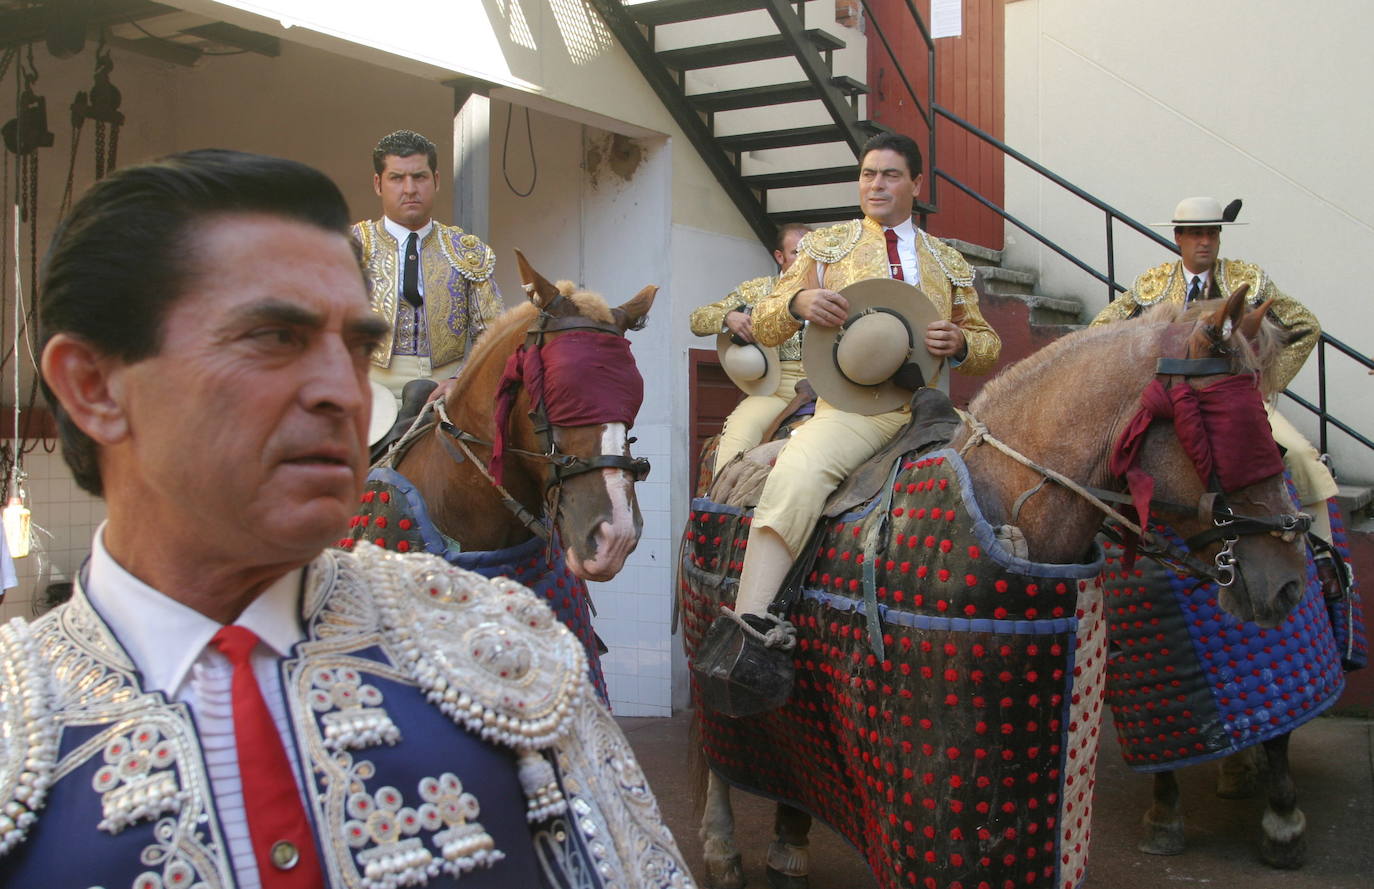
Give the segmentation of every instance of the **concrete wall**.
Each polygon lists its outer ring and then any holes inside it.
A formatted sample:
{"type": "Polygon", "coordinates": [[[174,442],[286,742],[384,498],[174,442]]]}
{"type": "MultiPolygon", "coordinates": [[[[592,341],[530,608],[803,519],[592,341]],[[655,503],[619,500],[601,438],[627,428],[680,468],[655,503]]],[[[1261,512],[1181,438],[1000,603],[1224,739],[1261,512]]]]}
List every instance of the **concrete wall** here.
{"type": "MultiPolygon", "coordinates": [[[[1313,8],[1275,0],[1223,0],[1202,4],[1171,0],[1146,3],[1112,0],[1088,4],[1061,0],[1021,0],[1006,7],[1006,142],[1143,223],[1167,220],[1180,197],[1202,194],[1246,200],[1240,219],[1251,224],[1225,230],[1222,255],[1259,262],[1283,290],[1311,306],[1329,332],[1366,354],[1374,353],[1374,303],[1356,294],[1365,285],[1351,265],[1374,251],[1374,175],[1362,157],[1374,131],[1365,93],[1374,73],[1365,39],[1374,27],[1374,8],[1357,0],[1335,0],[1313,8]]],[[[1012,161],[1007,162],[1007,205],[1012,212],[1100,267],[1105,267],[1104,216],[1012,161]]],[[[1006,264],[1039,271],[1044,292],[1078,295],[1093,313],[1105,303],[1106,289],[1009,225],[1006,264]]],[[[1374,438],[1368,376],[1352,362],[1331,354],[1328,396],[1340,417],[1374,438]]],[[[1171,258],[1166,251],[1117,226],[1117,278],[1127,284],[1140,270],[1171,258]]],[[[1339,468],[1349,479],[1374,480],[1374,460],[1333,429],[1332,448],[1339,468]]],[[[1313,359],[1295,382],[1296,391],[1315,401],[1317,362],[1313,359]]],[[[1292,405],[1283,409],[1310,436],[1316,429],[1304,410],[1292,405]]]]}

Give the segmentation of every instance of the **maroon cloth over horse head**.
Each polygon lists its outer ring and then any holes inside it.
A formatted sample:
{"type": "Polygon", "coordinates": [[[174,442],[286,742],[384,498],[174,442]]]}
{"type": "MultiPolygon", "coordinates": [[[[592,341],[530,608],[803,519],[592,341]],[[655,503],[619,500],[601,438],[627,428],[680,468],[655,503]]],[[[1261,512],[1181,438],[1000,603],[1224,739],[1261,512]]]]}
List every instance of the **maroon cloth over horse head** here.
{"type": "Polygon", "coordinates": [[[510,413],[521,385],[527,388],[532,405],[543,402],[549,422],[555,425],[572,427],[616,423],[632,426],[643,399],[643,380],[636,367],[628,339],[593,331],[568,331],[551,338],[540,347],[521,346],[508,358],[498,389],[494,418],[495,431],[492,455],[488,469],[498,485],[502,483],[506,434],[510,413]]]}
{"type": "Polygon", "coordinates": [[[1167,388],[1157,378],[1141,393],[1141,407],[1120,435],[1110,458],[1109,469],[1116,476],[1126,478],[1142,527],[1148,519],[1155,479],[1138,465],[1145,434],[1155,419],[1172,419],[1180,442],[1192,461],[1204,485],[1211,485],[1214,475],[1222,492],[1233,492],[1283,472],[1283,462],[1271,433],[1265,408],[1255,376],[1236,375],[1199,389],[1183,383],[1167,388]]]}

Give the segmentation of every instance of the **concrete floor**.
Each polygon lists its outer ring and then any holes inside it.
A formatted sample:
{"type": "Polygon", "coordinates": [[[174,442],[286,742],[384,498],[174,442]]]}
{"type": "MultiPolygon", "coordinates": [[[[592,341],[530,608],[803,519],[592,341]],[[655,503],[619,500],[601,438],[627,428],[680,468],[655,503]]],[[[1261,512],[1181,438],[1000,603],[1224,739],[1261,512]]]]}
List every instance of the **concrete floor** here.
{"type": "MultiPolygon", "coordinates": [[[[1259,824],[1264,805],[1262,799],[1220,800],[1213,793],[1215,767],[1204,765],[1185,770],[1180,777],[1188,820],[1188,851],[1177,857],[1157,857],[1138,853],[1139,823],[1150,797],[1150,778],[1127,769],[1118,753],[1110,718],[1104,721],[1104,751],[1100,757],[1088,875],[1081,889],[1159,889],[1166,886],[1200,885],[1214,889],[1374,889],[1374,720],[1319,718],[1296,733],[1289,747],[1300,806],[1307,816],[1310,859],[1301,871],[1279,872],[1266,867],[1258,858],[1259,824]]],[[[690,713],[666,719],[623,718],[619,721],[644,767],[667,821],[696,877],[705,885],[691,781],[688,775],[690,713]]],[[[866,889],[877,886],[857,852],[834,833],[819,825],[812,832],[812,889],[866,889]]],[[[764,889],[763,854],[772,835],[772,804],[740,793],[734,794],[737,835],[749,885],[764,889]]]]}

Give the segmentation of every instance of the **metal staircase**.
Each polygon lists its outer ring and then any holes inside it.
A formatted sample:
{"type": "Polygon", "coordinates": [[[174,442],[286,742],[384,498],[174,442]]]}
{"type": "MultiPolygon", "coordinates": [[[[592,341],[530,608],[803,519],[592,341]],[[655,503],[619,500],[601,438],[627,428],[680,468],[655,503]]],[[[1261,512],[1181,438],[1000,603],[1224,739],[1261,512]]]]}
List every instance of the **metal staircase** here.
{"type": "MultiPolygon", "coordinates": [[[[883,128],[861,118],[861,100],[868,88],[861,81],[834,72],[834,55],[846,42],[828,31],[805,26],[806,4],[775,0],[656,0],[630,4],[619,0],[591,1],[762,242],[772,244],[778,226],[787,222],[829,222],[859,216],[857,205],[796,209],[769,208],[770,192],[855,181],[854,161],[778,172],[753,173],[745,171],[745,154],[773,149],[834,145],[855,159],[865,140],[883,128]],[[761,110],[795,103],[820,104],[830,122],[735,133],[722,133],[717,116],[726,112],[761,110]],[[700,32],[728,33],[738,27],[725,17],[765,11],[772,23],[771,33],[731,40],[662,48],[662,28],[715,20],[700,32]],[[701,89],[693,72],[774,60],[790,60],[793,65],[776,65],[760,72],[757,83],[726,89],[701,89]]],[[[753,16],[746,25],[758,29],[763,16],[753,16]]]]}

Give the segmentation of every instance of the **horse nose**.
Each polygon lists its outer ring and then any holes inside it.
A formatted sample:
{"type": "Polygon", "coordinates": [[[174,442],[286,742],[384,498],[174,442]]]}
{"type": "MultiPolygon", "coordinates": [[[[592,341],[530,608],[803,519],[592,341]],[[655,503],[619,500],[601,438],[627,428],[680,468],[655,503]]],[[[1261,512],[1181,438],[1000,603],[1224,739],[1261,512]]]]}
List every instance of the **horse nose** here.
{"type": "Polygon", "coordinates": [[[1280,587],[1274,598],[1273,609],[1276,615],[1285,616],[1297,607],[1303,592],[1303,587],[1297,580],[1289,580],[1280,587]]]}

